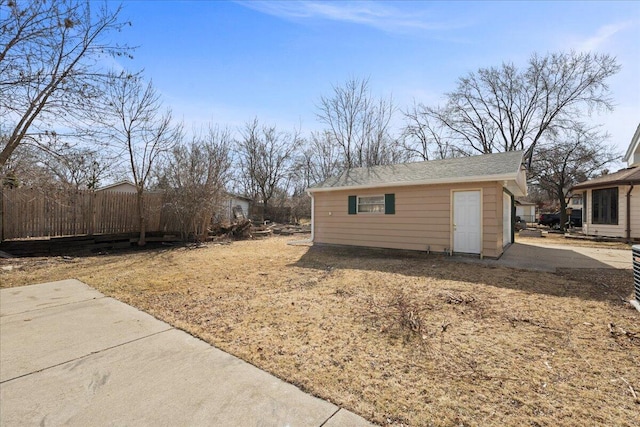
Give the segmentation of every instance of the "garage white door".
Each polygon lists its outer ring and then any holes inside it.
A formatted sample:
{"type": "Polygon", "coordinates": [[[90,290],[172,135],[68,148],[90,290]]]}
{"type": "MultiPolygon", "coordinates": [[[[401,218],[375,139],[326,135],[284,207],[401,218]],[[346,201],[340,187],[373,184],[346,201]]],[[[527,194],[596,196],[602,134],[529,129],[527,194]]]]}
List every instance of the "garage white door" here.
{"type": "Polygon", "coordinates": [[[507,193],[503,193],[503,247],[510,243],[511,243],[511,231],[512,221],[511,217],[512,213],[511,206],[511,197],[507,193]]]}
{"type": "Polygon", "coordinates": [[[455,191],[453,197],[454,201],[453,206],[453,252],[480,254],[481,250],[481,202],[480,191],[455,191]]]}

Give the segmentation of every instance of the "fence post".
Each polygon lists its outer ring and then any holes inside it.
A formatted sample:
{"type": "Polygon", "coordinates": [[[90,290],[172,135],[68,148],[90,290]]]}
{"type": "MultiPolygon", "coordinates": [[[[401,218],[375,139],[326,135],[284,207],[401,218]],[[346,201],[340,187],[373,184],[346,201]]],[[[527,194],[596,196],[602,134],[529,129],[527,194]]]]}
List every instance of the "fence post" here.
{"type": "Polygon", "coordinates": [[[96,212],[95,209],[95,191],[91,188],[89,195],[89,227],[88,234],[92,237],[94,233],[95,221],[96,212]]]}

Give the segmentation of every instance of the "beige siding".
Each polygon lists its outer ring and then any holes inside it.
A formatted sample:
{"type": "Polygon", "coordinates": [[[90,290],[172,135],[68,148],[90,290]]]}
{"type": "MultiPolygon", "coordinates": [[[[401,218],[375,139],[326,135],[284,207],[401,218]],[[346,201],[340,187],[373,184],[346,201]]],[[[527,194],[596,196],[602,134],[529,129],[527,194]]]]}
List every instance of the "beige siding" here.
{"type": "Polygon", "coordinates": [[[502,229],[503,221],[503,191],[502,186],[495,183],[489,183],[483,189],[483,217],[482,221],[483,231],[483,255],[489,257],[497,257],[502,254],[503,248],[502,242],[503,238],[503,233],[502,229]]]}
{"type": "Polygon", "coordinates": [[[502,186],[497,183],[483,183],[476,185],[443,185],[404,187],[393,187],[377,189],[322,192],[314,193],[314,241],[320,243],[338,244],[440,252],[448,252],[451,247],[451,204],[452,190],[481,190],[483,195],[482,210],[484,229],[482,246],[483,256],[496,257],[502,253],[502,186]],[[348,196],[384,195],[390,193],[395,194],[395,215],[367,213],[348,215],[348,196]]]}
{"type": "MultiPolygon", "coordinates": [[[[630,187],[626,185],[618,187],[618,225],[596,224],[592,223],[592,189],[587,189],[587,203],[583,208],[587,210],[587,223],[583,225],[583,233],[590,235],[608,237],[617,237],[626,238],[627,218],[627,193],[630,187]]],[[[640,239],[640,186],[636,186],[632,191],[631,196],[631,210],[630,214],[631,224],[631,237],[635,239],[640,239]]]]}

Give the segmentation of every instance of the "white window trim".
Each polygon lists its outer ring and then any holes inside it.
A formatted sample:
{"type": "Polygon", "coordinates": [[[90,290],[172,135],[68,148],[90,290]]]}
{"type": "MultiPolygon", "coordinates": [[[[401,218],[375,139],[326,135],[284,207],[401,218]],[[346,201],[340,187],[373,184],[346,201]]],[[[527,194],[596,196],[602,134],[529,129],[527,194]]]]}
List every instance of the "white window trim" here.
{"type": "MultiPolygon", "coordinates": [[[[371,195],[357,196],[356,205],[356,213],[359,214],[366,214],[364,215],[370,214],[377,215],[381,214],[385,214],[386,208],[386,199],[384,194],[374,194],[376,195],[371,195]],[[372,198],[375,197],[382,197],[382,207],[383,207],[382,211],[378,212],[364,212],[360,211],[360,199],[363,198],[372,198]]],[[[368,203],[368,205],[378,205],[381,203],[368,203]]]]}

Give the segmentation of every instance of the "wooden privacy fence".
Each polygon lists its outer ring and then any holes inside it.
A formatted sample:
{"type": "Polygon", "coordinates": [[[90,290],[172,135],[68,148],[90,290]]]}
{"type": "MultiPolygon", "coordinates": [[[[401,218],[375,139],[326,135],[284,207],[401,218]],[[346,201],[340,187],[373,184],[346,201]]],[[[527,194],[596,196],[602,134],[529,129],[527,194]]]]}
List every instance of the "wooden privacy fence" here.
{"type": "MultiPolygon", "coordinates": [[[[71,191],[47,192],[39,189],[17,188],[17,189],[2,189],[1,218],[0,240],[80,235],[107,234],[139,232],[137,194],[114,192],[71,191]]],[[[174,231],[172,217],[164,206],[164,195],[160,193],[147,193],[145,199],[146,232],[174,231]]]]}

